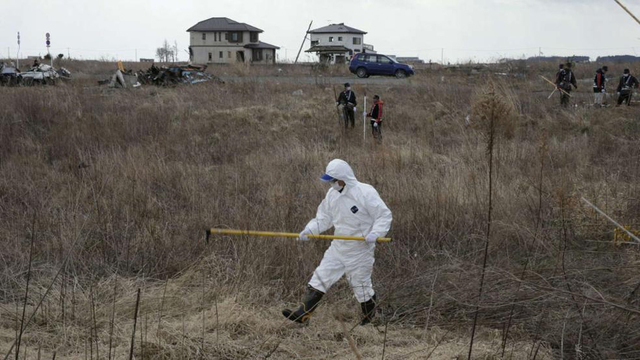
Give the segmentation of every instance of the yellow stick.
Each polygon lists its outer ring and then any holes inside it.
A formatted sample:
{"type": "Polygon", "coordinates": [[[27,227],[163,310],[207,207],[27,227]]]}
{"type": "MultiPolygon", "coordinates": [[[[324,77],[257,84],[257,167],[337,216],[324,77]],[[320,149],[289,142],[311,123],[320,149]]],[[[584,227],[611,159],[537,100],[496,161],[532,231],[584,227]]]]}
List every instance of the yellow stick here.
{"type": "MultiPolygon", "coordinates": [[[[211,228],[206,231],[207,242],[210,234],[239,235],[262,236],[275,237],[298,238],[300,234],[294,233],[276,232],[260,231],[244,230],[222,229],[211,228]]],[[[309,238],[314,239],[332,239],[347,240],[364,241],[365,237],[338,235],[308,235],[309,238]]],[[[380,237],[375,241],[380,242],[391,242],[393,238],[386,238],[380,237]]]]}
{"type": "Polygon", "coordinates": [[[554,83],[552,81],[541,75],[541,79],[542,77],[543,79],[556,87],[556,89],[560,90],[563,93],[569,96],[570,97],[572,97],[571,94],[560,88],[554,83]]]}
{"type": "Polygon", "coordinates": [[[617,0],[615,0],[616,3],[631,16],[634,20],[640,24],[640,20],[625,6],[619,1],[617,0]]]}

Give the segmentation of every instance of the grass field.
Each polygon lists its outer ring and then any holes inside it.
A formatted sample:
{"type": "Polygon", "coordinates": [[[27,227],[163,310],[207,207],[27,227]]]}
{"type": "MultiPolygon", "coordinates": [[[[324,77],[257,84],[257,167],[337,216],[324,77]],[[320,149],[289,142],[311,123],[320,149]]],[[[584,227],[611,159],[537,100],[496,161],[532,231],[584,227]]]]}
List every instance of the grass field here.
{"type": "MultiPolygon", "coordinates": [[[[332,77],[350,77],[344,69],[299,67],[212,67],[208,71],[246,81],[170,88],[107,89],[94,84],[116,70],[113,64],[73,62],[65,64],[77,78],[58,87],[0,88],[0,309],[0,351],[6,355],[23,326],[19,357],[78,359],[128,358],[131,347],[137,290],[140,296],[133,351],[135,358],[272,359],[320,359],[337,358],[438,359],[467,358],[475,312],[479,308],[473,359],[640,358],[640,259],[637,243],[580,200],[584,197],[631,231],[640,230],[640,118],[637,107],[592,108],[592,65],[579,64],[576,71],[580,81],[570,108],[563,109],[539,75],[553,77],[555,64],[544,64],[531,68],[500,64],[485,71],[422,69],[412,79],[354,84],[357,96],[379,94],[386,103],[383,143],[375,144],[368,131],[364,141],[361,116],[356,129],[345,132],[337,122],[332,77]],[[285,321],[279,310],[296,304],[329,242],[301,243],[288,239],[217,236],[205,245],[204,230],[211,227],[300,232],[325,194],[327,186],[318,180],[328,162],[336,157],[349,161],[360,181],[374,185],[393,213],[392,244],[377,245],[373,282],[381,302],[376,326],[356,327],[360,309],[344,280],[330,290],[308,327],[285,321]],[[483,272],[489,210],[492,216],[486,267],[483,272]],[[301,81],[311,76],[326,79],[316,83],[301,81]],[[491,112],[495,103],[506,111],[491,112]],[[492,173],[489,209],[489,169],[492,173]]],[[[620,74],[625,64],[610,66],[611,74],[620,74]]]]}

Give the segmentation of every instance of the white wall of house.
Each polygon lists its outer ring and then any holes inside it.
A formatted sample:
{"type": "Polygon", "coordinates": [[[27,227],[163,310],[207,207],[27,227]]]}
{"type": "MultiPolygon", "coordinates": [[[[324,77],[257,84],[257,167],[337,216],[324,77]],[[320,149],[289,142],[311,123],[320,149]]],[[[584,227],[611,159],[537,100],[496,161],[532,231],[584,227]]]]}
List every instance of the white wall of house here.
{"type": "Polygon", "coordinates": [[[219,46],[192,46],[193,55],[192,62],[198,64],[213,64],[211,63],[226,64],[235,63],[237,58],[237,52],[243,52],[245,60],[251,54],[250,50],[240,46],[228,46],[230,45],[223,46],[217,45],[219,46]]]}
{"type": "MultiPolygon", "coordinates": [[[[242,42],[231,42],[231,33],[223,32],[190,32],[190,45],[193,52],[193,57],[191,61],[198,64],[225,63],[233,63],[237,62],[238,52],[241,52],[246,63],[252,60],[252,50],[244,48],[244,45],[259,42],[259,35],[251,41],[250,32],[246,31],[242,33],[242,42]]],[[[275,58],[275,53],[272,57],[275,58]]]]}
{"type": "Polygon", "coordinates": [[[351,50],[355,53],[362,52],[364,41],[363,40],[364,34],[334,33],[326,33],[316,34],[312,33],[310,36],[311,46],[319,45],[320,46],[343,46],[351,50]],[[354,37],[356,40],[354,45],[354,37]]]}

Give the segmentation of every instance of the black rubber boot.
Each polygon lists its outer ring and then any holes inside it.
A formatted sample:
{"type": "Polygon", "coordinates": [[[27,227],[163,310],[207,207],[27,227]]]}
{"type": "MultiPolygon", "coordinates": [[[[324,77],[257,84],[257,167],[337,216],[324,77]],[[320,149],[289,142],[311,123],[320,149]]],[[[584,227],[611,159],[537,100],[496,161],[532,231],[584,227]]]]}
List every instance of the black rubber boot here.
{"type": "Polygon", "coordinates": [[[287,309],[283,310],[282,313],[288,319],[299,323],[306,324],[310,319],[314,310],[316,309],[318,304],[323,297],[324,293],[309,286],[308,285],[307,291],[303,299],[302,305],[295,311],[287,309]]]}
{"type": "Polygon", "coordinates": [[[371,298],[371,299],[366,302],[360,303],[362,312],[363,312],[363,316],[364,316],[360,324],[362,326],[369,324],[373,319],[375,317],[376,299],[376,295],[374,294],[371,298]]]}

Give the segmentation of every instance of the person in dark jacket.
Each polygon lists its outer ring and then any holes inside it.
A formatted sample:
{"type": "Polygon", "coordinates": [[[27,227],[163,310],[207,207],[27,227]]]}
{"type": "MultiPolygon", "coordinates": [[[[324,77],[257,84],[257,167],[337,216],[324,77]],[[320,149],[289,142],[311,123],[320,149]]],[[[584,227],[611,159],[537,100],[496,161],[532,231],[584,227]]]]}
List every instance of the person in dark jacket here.
{"type": "Polygon", "coordinates": [[[577,90],[577,84],[576,79],[572,71],[572,64],[569,62],[567,62],[562,70],[561,69],[559,75],[556,80],[556,84],[559,90],[561,90],[561,105],[566,107],[569,103],[570,98],[570,94],[573,85],[577,90]]]}
{"type": "Polygon", "coordinates": [[[564,64],[560,63],[562,64],[559,64],[559,68],[557,72],[556,73],[555,78],[555,82],[557,85],[560,81],[560,77],[562,72],[564,68],[564,64]]]}
{"type": "Polygon", "coordinates": [[[383,107],[384,103],[377,94],[373,96],[374,103],[372,107],[370,112],[365,115],[371,119],[372,132],[374,139],[382,140],[381,126],[382,128],[383,107]]]}
{"type": "Polygon", "coordinates": [[[624,69],[623,74],[621,78],[618,86],[617,91],[619,95],[617,103],[618,106],[625,102],[628,106],[630,105],[634,87],[637,88],[639,84],[638,79],[631,75],[629,69],[624,69]]]}
{"type": "Polygon", "coordinates": [[[352,128],[356,127],[355,126],[355,114],[357,103],[356,97],[355,93],[351,89],[349,82],[344,84],[345,89],[339,96],[338,100],[336,105],[337,105],[344,115],[345,127],[347,129],[350,122],[352,128]]]}
{"type": "Polygon", "coordinates": [[[604,66],[601,68],[597,69],[594,79],[593,92],[594,90],[594,105],[598,106],[602,106],[605,93],[606,93],[606,73],[608,70],[608,66],[604,66]]]}

